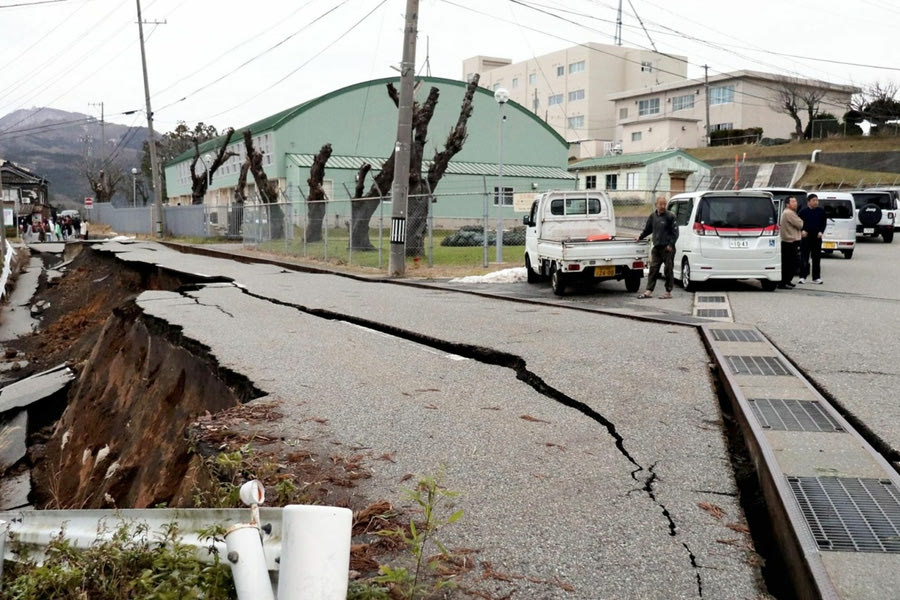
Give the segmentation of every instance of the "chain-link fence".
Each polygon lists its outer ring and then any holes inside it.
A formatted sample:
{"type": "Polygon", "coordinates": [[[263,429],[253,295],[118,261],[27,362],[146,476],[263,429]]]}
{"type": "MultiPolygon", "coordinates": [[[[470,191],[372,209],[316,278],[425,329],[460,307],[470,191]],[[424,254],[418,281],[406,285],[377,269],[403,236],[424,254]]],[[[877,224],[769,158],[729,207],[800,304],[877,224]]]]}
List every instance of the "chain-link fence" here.
{"type": "MultiPolygon", "coordinates": [[[[384,270],[388,268],[390,248],[390,231],[393,206],[389,196],[362,199],[317,201],[297,200],[272,204],[248,203],[243,206],[242,238],[244,245],[261,251],[341,264],[384,270]]],[[[499,215],[493,199],[482,193],[450,193],[439,196],[424,194],[410,194],[405,215],[407,264],[412,268],[427,266],[486,266],[495,259],[498,224],[502,230],[502,247],[507,250],[506,262],[517,264],[524,253],[524,228],[511,204],[499,215]],[[481,216],[471,216],[475,204],[480,206],[481,216]]]]}

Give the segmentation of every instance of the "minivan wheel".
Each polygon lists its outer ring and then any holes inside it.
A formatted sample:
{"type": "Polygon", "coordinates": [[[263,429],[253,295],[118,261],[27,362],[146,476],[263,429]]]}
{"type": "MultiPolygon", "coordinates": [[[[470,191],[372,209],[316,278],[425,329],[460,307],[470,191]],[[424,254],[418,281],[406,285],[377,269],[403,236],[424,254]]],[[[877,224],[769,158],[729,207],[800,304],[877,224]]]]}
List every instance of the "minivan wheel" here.
{"type": "Polygon", "coordinates": [[[892,243],[894,236],[894,231],[892,230],[890,231],[884,231],[882,234],[883,239],[885,243],[892,243]]]}
{"type": "Polygon", "coordinates": [[[681,282],[682,286],[685,291],[694,291],[696,288],[696,283],[691,280],[691,272],[689,262],[686,257],[683,261],[681,269],[681,282]]]}
{"type": "Polygon", "coordinates": [[[760,280],[761,286],[764,291],[770,292],[775,291],[777,286],[777,282],[768,279],[760,280]]]}

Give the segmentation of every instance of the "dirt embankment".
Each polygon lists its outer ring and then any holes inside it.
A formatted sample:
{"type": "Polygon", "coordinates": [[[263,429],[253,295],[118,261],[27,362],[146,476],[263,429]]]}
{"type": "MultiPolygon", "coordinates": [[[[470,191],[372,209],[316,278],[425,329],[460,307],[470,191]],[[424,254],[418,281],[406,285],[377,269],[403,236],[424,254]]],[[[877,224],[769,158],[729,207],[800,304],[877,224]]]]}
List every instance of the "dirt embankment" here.
{"type": "Polygon", "coordinates": [[[27,354],[34,372],[66,361],[76,370],[77,379],[69,393],[67,404],[59,421],[33,436],[29,459],[32,466],[33,504],[48,508],[146,507],[164,503],[175,507],[189,504],[192,479],[186,476],[191,462],[186,430],[190,421],[200,415],[237,405],[253,394],[252,384],[222,371],[202,348],[185,344],[177,330],[142,314],[133,301],[144,290],[175,290],[187,282],[151,267],[124,268],[113,258],[86,248],[69,265],[63,277],[47,282],[43,277],[36,298],[50,302],[40,332],[12,344],[27,354]]]}

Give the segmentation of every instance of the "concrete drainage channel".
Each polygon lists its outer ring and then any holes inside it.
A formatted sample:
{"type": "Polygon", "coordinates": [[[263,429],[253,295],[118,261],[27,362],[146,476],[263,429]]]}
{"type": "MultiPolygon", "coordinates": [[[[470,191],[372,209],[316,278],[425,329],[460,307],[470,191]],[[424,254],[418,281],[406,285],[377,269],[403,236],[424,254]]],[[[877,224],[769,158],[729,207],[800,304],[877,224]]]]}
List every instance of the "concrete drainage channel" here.
{"type": "Polygon", "coordinates": [[[874,449],[768,340],[755,328],[724,323],[701,326],[700,330],[753,461],[773,524],[772,530],[787,567],[796,597],[853,599],[896,598],[900,580],[900,474],[874,449]]]}

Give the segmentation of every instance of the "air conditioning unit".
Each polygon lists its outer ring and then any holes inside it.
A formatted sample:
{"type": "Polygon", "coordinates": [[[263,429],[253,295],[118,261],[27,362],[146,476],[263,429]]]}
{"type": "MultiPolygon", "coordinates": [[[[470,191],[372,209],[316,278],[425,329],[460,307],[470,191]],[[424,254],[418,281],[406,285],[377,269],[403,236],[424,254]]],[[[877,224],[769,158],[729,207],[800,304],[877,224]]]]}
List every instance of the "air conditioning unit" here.
{"type": "Polygon", "coordinates": [[[623,151],[621,143],[616,143],[611,147],[610,152],[613,154],[617,155],[621,155],[623,151]]]}

